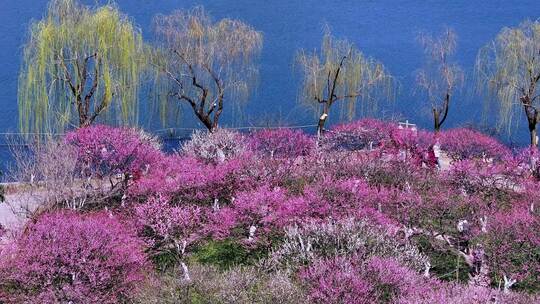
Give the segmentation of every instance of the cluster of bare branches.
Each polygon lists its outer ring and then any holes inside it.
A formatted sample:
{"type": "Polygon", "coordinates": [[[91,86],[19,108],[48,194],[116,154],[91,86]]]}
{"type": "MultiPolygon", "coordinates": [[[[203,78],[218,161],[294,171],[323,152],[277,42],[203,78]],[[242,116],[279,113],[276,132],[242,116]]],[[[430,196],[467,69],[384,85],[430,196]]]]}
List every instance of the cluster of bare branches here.
{"type": "Polygon", "coordinates": [[[311,107],[316,113],[320,113],[318,128],[318,134],[321,135],[333,104],[339,101],[346,104],[342,106],[346,113],[349,120],[356,116],[358,106],[361,113],[374,112],[377,108],[377,103],[381,98],[389,100],[393,99],[395,86],[394,78],[390,76],[383,64],[372,58],[367,57],[350,42],[346,40],[335,39],[327,28],[324,35],[320,52],[311,53],[301,50],[296,58],[303,77],[300,94],[300,100],[305,104],[311,107]]]}
{"type": "Polygon", "coordinates": [[[92,170],[86,170],[78,160],[78,152],[74,146],[66,145],[63,140],[52,138],[38,138],[28,139],[12,137],[8,139],[14,160],[13,165],[9,169],[6,176],[7,180],[17,181],[17,190],[7,201],[14,213],[21,216],[29,218],[46,210],[62,207],[75,210],[85,208],[90,204],[104,201],[118,194],[114,185],[108,183],[107,178],[93,174],[87,174],[92,170]]]}
{"type": "Polygon", "coordinates": [[[431,106],[431,111],[433,116],[434,130],[438,132],[448,116],[451,98],[456,90],[464,83],[464,74],[460,66],[451,62],[451,58],[455,51],[457,38],[455,32],[451,29],[447,28],[439,37],[434,37],[428,34],[422,34],[417,38],[423,49],[425,56],[425,66],[416,72],[416,82],[420,90],[426,95],[427,99],[431,106]]]}
{"type": "Polygon", "coordinates": [[[154,53],[153,65],[156,69],[156,88],[165,106],[171,97],[190,106],[200,122],[211,132],[218,127],[219,120],[223,111],[225,100],[234,103],[246,100],[258,76],[258,69],[254,62],[262,46],[262,34],[240,20],[224,19],[214,23],[201,6],[189,11],[176,11],[170,15],[158,15],[154,21],[155,32],[157,37],[157,48],[154,53]]]}

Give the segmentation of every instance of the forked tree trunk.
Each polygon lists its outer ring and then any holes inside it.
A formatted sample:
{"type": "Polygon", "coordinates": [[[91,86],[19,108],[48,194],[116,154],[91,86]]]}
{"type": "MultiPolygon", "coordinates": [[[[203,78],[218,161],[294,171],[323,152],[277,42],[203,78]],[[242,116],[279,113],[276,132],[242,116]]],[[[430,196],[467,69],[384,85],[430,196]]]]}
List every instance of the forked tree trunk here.
{"type": "Polygon", "coordinates": [[[327,99],[319,100],[319,103],[323,103],[323,108],[322,113],[319,119],[318,125],[317,136],[317,142],[319,142],[322,136],[324,131],[324,127],[328,117],[330,108],[335,101],[340,98],[336,96],[336,92],[338,83],[338,79],[345,60],[348,56],[343,56],[340,62],[339,66],[333,75],[329,72],[327,77],[328,88],[327,86],[328,94],[327,99]]]}
{"type": "Polygon", "coordinates": [[[87,122],[88,114],[82,103],[80,96],[77,96],[76,98],[76,102],[79,119],[79,128],[86,127],[87,122]]]}
{"type": "Polygon", "coordinates": [[[445,96],[445,98],[441,108],[434,106],[432,106],[432,110],[434,122],[434,130],[437,134],[440,130],[442,125],[445,121],[448,115],[449,110],[450,96],[450,92],[448,91],[445,96]],[[442,113],[442,118],[441,116],[442,113]]]}
{"type": "Polygon", "coordinates": [[[210,116],[205,113],[201,111],[195,111],[196,116],[199,120],[205,127],[209,132],[213,132],[214,130],[213,123],[210,118],[210,116]]]}

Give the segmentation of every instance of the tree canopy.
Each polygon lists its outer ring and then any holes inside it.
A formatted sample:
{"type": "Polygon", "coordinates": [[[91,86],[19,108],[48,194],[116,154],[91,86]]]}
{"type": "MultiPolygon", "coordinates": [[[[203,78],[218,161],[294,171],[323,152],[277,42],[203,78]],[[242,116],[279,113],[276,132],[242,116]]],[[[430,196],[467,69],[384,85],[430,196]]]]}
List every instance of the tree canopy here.
{"type": "Polygon", "coordinates": [[[60,131],[70,126],[80,127],[91,124],[100,116],[105,116],[117,123],[135,123],[137,119],[139,77],[144,59],[141,55],[144,47],[140,31],[113,5],[91,8],[80,4],[73,0],[54,0],[49,4],[47,16],[31,25],[28,40],[24,47],[23,61],[19,77],[19,107],[20,127],[23,132],[51,132],[60,131]]]}
{"type": "Polygon", "coordinates": [[[538,106],[540,101],[540,91],[538,87],[540,80],[540,21],[525,21],[517,27],[502,29],[495,39],[480,50],[478,54],[475,68],[479,89],[488,91],[487,108],[495,107],[499,110],[498,117],[498,128],[505,128],[509,132],[519,123],[514,117],[522,111],[526,116],[531,138],[531,145],[537,146],[536,126],[540,118],[538,106]]]}
{"type": "Polygon", "coordinates": [[[393,96],[394,80],[389,74],[383,64],[372,58],[366,56],[349,41],[336,39],[332,35],[326,28],[320,52],[308,53],[302,49],[298,54],[297,59],[303,78],[300,95],[301,102],[322,115],[319,121],[319,131],[322,130],[329,114],[330,107],[337,101],[343,100],[342,114],[346,114],[346,118],[351,121],[359,111],[362,114],[369,114],[375,112],[380,97],[389,99],[393,96]]]}
{"type": "Polygon", "coordinates": [[[464,74],[461,68],[456,64],[451,62],[451,58],[455,51],[457,38],[455,32],[451,29],[447,28],[440,36],[434,37],[428,34],[421,34],[418,39],[423,49],[425,56],[425,60],[424,67],[417,72],[416,77],[416,82],[418,87],[425,95],[429,104],[430,104],[434,122],[434,130],[439,131],[442,125],[447,120],[451,98],[455,90],[464,82],[464,74]]]}
{"type": "Polygon", "coordinates": [[[172,99],[189,106],[200,121],[210,131],[217,129],[225,102],[237,103],[246,101],[258,76],[258,69],[254,62],[262,47],[262,34],[243,22],[231,19],[223,19],[215,23],[202,7],[197,7],[189,11],[176,11],[169,15],[158,15],[154,21],[156,40],[156,49],[154,53],[153,63],[156,73],[155,87],[162,114],[169,112],[168,105],[172,99]]]}

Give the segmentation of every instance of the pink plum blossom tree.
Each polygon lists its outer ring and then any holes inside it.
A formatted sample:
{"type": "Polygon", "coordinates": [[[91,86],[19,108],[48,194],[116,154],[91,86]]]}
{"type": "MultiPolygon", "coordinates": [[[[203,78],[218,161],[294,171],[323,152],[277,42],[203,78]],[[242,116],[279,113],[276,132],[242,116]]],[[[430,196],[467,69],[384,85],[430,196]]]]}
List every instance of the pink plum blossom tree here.
{"type": "Polygon", "coordinates": [[[103,303],[121,303],[130,297],[143,277],[147,265],[142,242],[135,237],[131,229],[106,213],[83,215],[73,212],[58,212],[43,215],[34,223],[29,223],[21,237],[3,251],[0,260],[0,300],[10,303],[80,303],[84,302],[103,303]]]}

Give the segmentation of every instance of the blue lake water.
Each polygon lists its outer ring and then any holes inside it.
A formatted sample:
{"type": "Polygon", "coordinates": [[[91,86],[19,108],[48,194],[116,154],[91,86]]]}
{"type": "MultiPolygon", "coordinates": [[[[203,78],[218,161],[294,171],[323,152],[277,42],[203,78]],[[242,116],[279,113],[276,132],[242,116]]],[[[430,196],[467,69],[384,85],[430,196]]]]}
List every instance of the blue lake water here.
{"type": "MultiPolygon", "coordinates": [[[[454,0],[450,1],[416,0],[391,1],[387,0],[346,0],[336,1],[296,0],[216,0],[212,1],[174,0],[118,0],[117,5],[142,29],[144,37],[151,38],[151,20],[154,15],[160,13],[166,14],[176,9],[184,9],[203,4],[215,19],[228,17],[241,19],[264,33],[264,45],[260,60],[260,81],[256,92],[244,109],[245,119],[238,121],[225,116],[225,123],[256,124],[265,116],[287,120],[292,124],[308,124],[316,122],[312,115],[308,114],[297,105],[299,76],[293,70],[294,56],[299,48],[312,50],[320,46],[323,24],[329,24],[336,36],[350,39],[365,53],[382,61],[402,85],[395,104],[384,107],[381,115],[388,117],[396,115],[427,128],[431,127],[430,116],[421,98],[412,94],[414,71],[420,67],[422,62],[421,50],[415,40],[420,31],[440,32],[444,26],[452,27],[458,34],[458,46],[456,60],[469,73],[467,83],[473,83],[470,75],[478,49],[492,39],[504,26],[515,26],[525,19],[537,19],[540,15],[540,0],[505,1],[499,0],[454,0]]],[[[45,14],[47,0],[0,0],[0,106],[0,132],[17,132],[17,79],[22,49],[30,19],[39,19],[45,14]]],[[[468,123],[479,123],[481,115],[482,100],[470,93],[471,86],[465,86],[463,92],[456,97],[445,127],[450,127],[468,123]]],[[[520,130],[512,137],[512,141],[523,144],[527,143],[527,133],[523,123],[520,130]]],[[[141,124],[155,127],[156,116],[142,115],[141,124]]],[[[194,126],[194,122],[187,118],[181,126],[194,126]]],[[[108,1],[81,1],[87,4],[104,3],[108,1]]],[[[147,102],[143,96],[141,103],[147,102]]]]}

